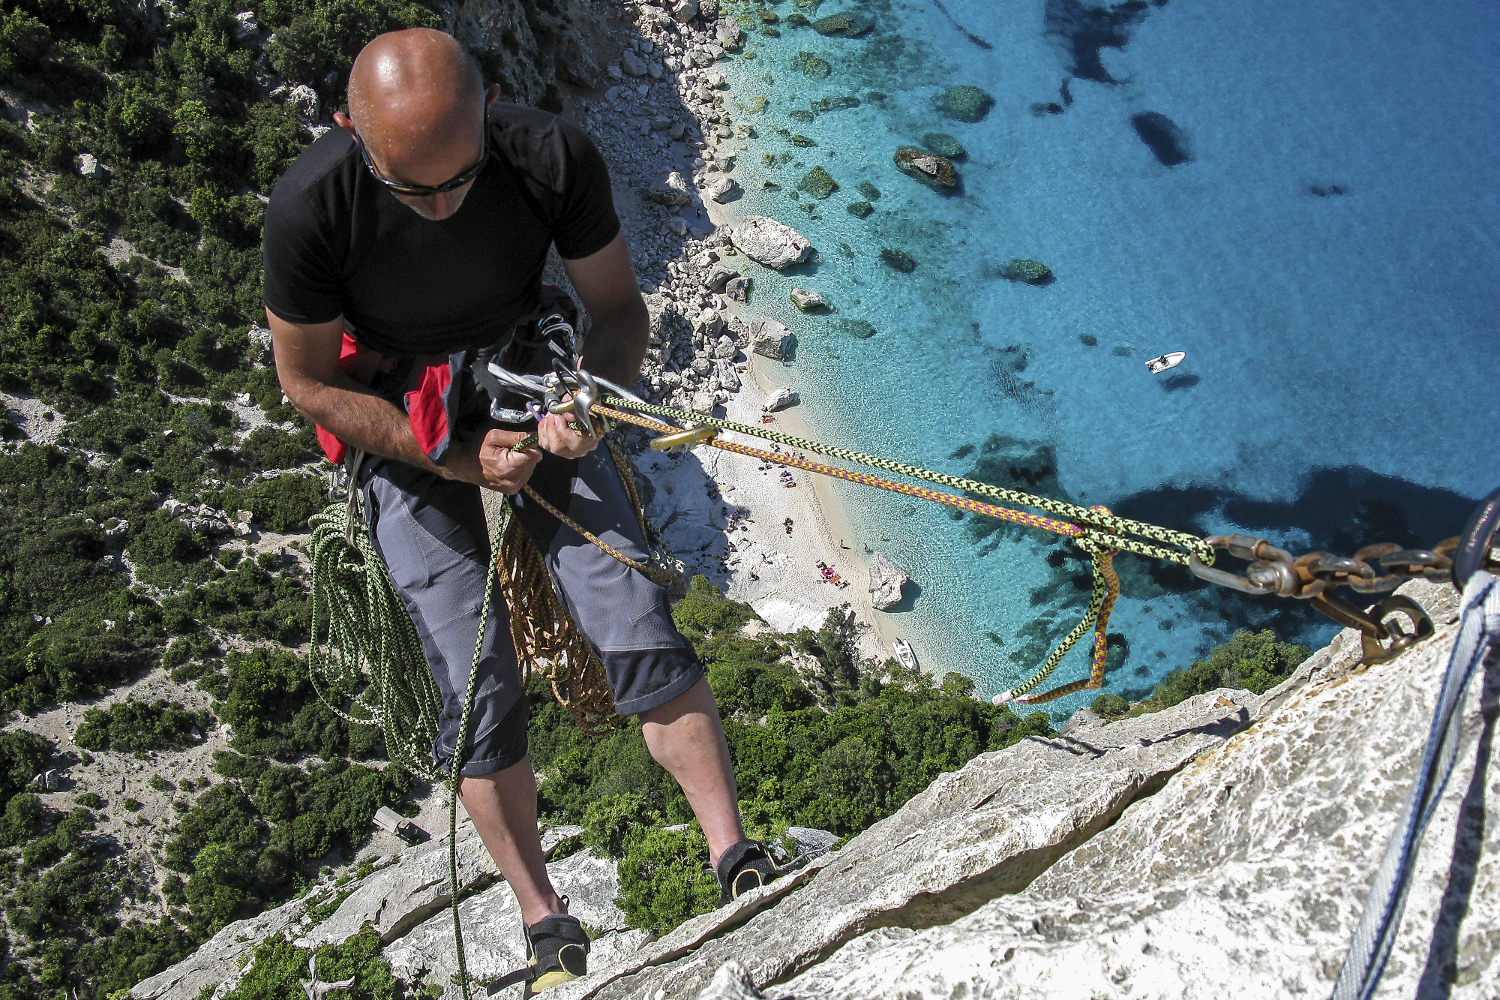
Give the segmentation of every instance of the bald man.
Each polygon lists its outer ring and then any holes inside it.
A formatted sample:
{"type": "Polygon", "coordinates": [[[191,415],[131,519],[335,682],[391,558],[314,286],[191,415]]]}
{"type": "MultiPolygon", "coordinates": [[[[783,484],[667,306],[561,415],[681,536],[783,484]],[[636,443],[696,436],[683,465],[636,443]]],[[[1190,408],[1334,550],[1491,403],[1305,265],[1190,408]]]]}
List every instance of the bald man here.
{"type": "Polygon", "coordinates": [[[416,29],[379,36],[361,52],[350,75],[349,114],[299,156],[273,192],[265,222],[265,300],[281,385],[296,409],[317,423],[332,459],[346,446],[372,455],[357,472],[372,537],[417,628],[445,706],[432,758],[443,769],[461,756],[459,791],[466,810],[520,904],[531,967],[528,996],[583,974],[588,939],[549,880],[536,830],[536,787],[526,748],[527,708],[502,600],[488,622],[478,621],[491,556],[480,491],[505,493],[536,544],[577,624],[600,654],[621,715],[638,715],[652,756],[677,779],[701,824],[726,901],[779,875],[762,846],[744,838],[733,773],[715,702],[691,645],[673,626],[662,590],[516,494],[526,483],[590,530],[636,559],[646,559],[645,544],[616,471],[598,443],[553,414],[539,422],[540,449],[510,450],[533,428],[492,422],[482,408],[436,439],[415,411],[425,391],[414,381],[425,372],[462,378],[464,351],[501,345],[520,367],[544,362],[513,342],[516,331],[535,330],[546,253],[554,245],[593,324],[580,352],[585,369],[627,387],[635,382],[648,342],[648,317],[612,204],[608,171],[582,131],[550,114],[497,101],[498,87],[485,88],[472,58],[446,33],[416,29]],[[459,721],[480,627],[485,629],[473,721],[460,746],[459,721]]]}

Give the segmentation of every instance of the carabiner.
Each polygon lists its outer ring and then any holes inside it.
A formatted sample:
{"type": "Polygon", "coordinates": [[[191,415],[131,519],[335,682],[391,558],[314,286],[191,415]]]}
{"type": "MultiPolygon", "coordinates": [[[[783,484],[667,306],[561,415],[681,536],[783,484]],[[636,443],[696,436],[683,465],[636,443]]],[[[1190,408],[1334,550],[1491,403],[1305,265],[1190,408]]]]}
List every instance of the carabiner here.
{"type": "Polygon", "coordinates": [[[1500,488],[1488,495],[1474,512],[1459,539],[1459,544],[1452,557],[1452,582],[1462,593],[1474,571],[1495,566],[1490,554],[1500,522],[1500,488]]]}

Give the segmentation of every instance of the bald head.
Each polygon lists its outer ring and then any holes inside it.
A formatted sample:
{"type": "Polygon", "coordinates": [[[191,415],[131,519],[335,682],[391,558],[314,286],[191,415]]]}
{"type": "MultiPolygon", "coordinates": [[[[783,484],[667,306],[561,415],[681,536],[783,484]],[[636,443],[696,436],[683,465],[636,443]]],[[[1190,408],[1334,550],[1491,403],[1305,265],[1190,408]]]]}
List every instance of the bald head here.
{"type": "Polygon", "coordinates": [[[350,116],[363,139],[398,154],[419,151],[422,147],[445,143],[454,128],[469,136],[478,127],[485,105],[484,81],[474,60],[452,36],[432,29],[416,28],[379,35],[362,50],[352,68],[348,89],[350,116]]]}

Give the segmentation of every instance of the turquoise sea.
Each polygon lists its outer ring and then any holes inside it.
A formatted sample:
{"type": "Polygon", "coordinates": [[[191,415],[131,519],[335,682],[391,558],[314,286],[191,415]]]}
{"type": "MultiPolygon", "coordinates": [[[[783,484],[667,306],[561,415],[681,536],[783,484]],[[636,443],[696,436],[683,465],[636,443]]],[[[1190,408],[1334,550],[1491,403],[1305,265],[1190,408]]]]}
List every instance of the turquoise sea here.
{"type": "MultiPolygon", "coordinates": [[[[782,275],[759,271],[752,307],[792,326],[799,344],[787,374],[822,439],[1202,533],[1251,532],[1298,553],[1319,548],[1346,554],[1371,541],[1427,546],[1459,531],[1476,501],[1500,483],[1500,211],[1496,166],[1500,140],[1500,4],[1374,0],[1249,4],[1227,0],[1159,0],[1094,7],[1078,0],[851,0],[808,8],[770,2],[780,37],[746,34],[751,57],[726,60],[737,120],[755,126],[733,173],[745,190],[733,214],[770,214],[807,235],[822,259],[782,275]],[[958,192],[944,195],[898,172],[892,155],[940,132],[964,146],[958,192]],[[875,20],[863,38],[826,37],[785,21],[799,10],[815,18],[847,10],[875,20]],[[957,121],[935,106],[952,84],[980,86],[995,102],[980,122],[957,121]],[[821,291],[839,310],[829,317],[800,316],[786,298],[793,284],[821,291]],[[1054,280],[1038,287],[1002,276],[1012,257],[1045,262],[1054,280]],[[811,167],[822,166],[839,187],[823,201],[793,190],[811,167]],[[1143,361],[1169,351],[1186,351],[1184,364],[1154,376],[1143,361]],[[881,262],[883,247],[908,253],[917,267],[905,274],[881,262]],[[852,336],[849,318],[872,324],[874,336],[852,336]],[[875,210],[859,220],[846,207],[863,199],[875,210]]],[[[894,613],[926,667],[968,673],[986,696],[1024,679],[1081,614],[1087,598],[1085,568],[1039,534],[954,517],[938,506],[846,486],[854,528],[913,575],[915,594],[894,613]]],[[[1126,588],[1110,625],[1124,655],[1104,690],[1139,698],[1161,677],[1247,626],[1313,645],[1328,641],[1335,627],[1290,600],[1242,597],[1130,555],[1118,557],[1126,588]]],[[[1086,674],[1086,651],[1076,649],[1052,677],[1056,683],[1086,674]]],[[[1091,691],[1048,706],[1064,713],[1094,698],[1091,691]]]]}

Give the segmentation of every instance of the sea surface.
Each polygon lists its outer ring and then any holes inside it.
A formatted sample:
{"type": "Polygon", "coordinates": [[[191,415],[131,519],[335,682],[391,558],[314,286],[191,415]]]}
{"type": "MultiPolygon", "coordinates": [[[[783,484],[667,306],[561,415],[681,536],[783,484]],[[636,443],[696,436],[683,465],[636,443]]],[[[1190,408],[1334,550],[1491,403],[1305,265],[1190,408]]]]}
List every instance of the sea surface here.
{"type": "MultiPolygon", "coordinates": [[[[1246,531],[1298,553],[1320,549],[1346,554],[1377,540],[1424,547],[1459,532],[1476,502],[1500,484],[1500,177],[1500,6],[1491,2],[1160,0],[1095,7],[1073,0],[850,0],[809,10],[789,0],[763,7],[781,17],[779,38],[747,33],[749,57],[727,60],[735,119],[755,126],[732,174],[746,190],[733,214],[766,214],[794,226],[815,244],[821,259],[782,275],[758,270],[751,309],[786,321],[798,338],[787,376],[822,439],[1203,534],[1246,531]],[[958,191],[944,195],[897,171],[892,154],[942,132],[964,146],[958,191]],[[847,10],[874,18],[874,30],[859,39],[825,37],[784,22],[800,10],[816,18],[847,10]],[[981,122],[958,121],[936,107],[952,84],[980,86],[995,102],[981,122]],[[793,285],[823,292],[838,312],[803,317],[786,298],[793,285]],[[1044,262],[1054,279],[1041,286],[1006,279],[1012,258],[1044,262]],[[826,200],[794,191],[810,168],[821,165],[839,186],[826,200]],[[1154,376],[1143,362],[1173,350],[1187,352],[1182,365],[1154,376]],[[905,274],[881,262],[885,247],[910,255],[917,267],[905,274]],[[807,75],[808,53],[829,64],[826,78],[807,75]],[[863,220],[846,210],[858,200],[874,206],[863,220]]],[[[1066,542],[841,483],[857,533],[912,574],[911,597],[893,613],[927,668],[968,674],[986,697],[1024,680],[1087,605],[1087,571],[1066,542]]],[[[1134,698],[1242,628],[1272,628],[1284,639],[1322,645],[1336,628],[1294,600],[1246,597],[1194,580],[1182,569],[1122,554],[1123,593],[1110,625],[1116,649],[1105,691],[1134,698]]],[[[1048,687],[1087,674],[1086,641],[1063,661],[1048,687]]],[[[1047,706],[1059,715],[1094,699],[1089,691],[1047,706]]]]}

